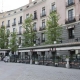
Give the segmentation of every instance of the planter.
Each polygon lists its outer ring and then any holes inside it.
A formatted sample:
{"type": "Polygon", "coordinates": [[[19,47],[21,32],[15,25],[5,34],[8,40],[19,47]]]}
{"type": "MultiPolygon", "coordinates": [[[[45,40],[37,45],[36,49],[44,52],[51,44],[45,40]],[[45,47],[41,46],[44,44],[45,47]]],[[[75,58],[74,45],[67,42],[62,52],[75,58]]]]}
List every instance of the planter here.
{"type": "Polygon", "coordinates": [[[66,62],[66,68],[70,68],[69,59],[70,58],[66,58],[66,60],[67,64],[66,62]]]}
{"type": "Polygon", "coordinates": [[[58,67],[58,63],[55,63],[55,67],[58,67]]]}
{"type": "Polygon", "coordinates": [[[35,61],[35,64],[38,65],[40,63],[37,61],[35,61]]]}

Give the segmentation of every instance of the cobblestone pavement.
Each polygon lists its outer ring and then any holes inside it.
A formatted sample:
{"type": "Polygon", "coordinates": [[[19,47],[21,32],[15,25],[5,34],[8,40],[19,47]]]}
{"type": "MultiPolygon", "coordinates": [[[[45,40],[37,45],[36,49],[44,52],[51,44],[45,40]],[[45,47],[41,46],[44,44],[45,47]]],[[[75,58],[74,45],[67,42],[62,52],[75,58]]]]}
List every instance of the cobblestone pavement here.
{"type": "Polygon", "coordinates": [[[19,63],[8,63],[0,62],[0,80],[80,80],[80,70],[78,69],[69,69],[57,67],[48,66],[34,65],[25,64],[19,63]]]}

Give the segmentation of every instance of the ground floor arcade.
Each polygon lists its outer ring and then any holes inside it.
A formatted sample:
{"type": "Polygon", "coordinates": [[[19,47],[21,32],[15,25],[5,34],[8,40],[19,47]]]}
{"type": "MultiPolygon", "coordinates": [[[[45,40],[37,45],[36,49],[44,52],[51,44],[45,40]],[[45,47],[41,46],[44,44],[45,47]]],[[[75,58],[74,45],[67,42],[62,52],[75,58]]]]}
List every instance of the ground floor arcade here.
{"type": "Polygon", "coordinates": [[[66,44],[57,44],[53,45],[39,46],[32,47],[26,48],[20,48],[14,53],[13,53],[9,50],[8,49],[4,50],[1,50],[0,54],[1,58],[2,61],[5,56],[9,56],[10,58],[10,62],[17,62],[21,63],[34,64],[44,65],[51,66],[55,66],[56,63],[58,65],[56,66],[65,67],[66,67],[66,63],[67,63],[66,59],[68,58],[69,60],[69,64],[71,68],[80,68],[80,45],[79,45],[80,43],[70,43],[66,44]]]}

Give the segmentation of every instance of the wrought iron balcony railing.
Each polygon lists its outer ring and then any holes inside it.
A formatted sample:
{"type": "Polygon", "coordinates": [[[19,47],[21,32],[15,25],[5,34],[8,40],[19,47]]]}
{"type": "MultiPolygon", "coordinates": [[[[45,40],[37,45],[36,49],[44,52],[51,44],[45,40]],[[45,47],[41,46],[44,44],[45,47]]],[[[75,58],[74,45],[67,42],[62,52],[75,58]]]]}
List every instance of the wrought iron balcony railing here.
{"type": "Polygon", "coordinates": [[[70,3],[66,3],[66,7],[69,7],[76,4],[75,3],[74,1],[70,3]]]}
{"type": "Polygon", "coordinates": [[[65,20],[65,24],[67,24],[71,23],[76,22],[76,19],[74,18],[70,18],[72,19],[67,19],[65,20]]]}

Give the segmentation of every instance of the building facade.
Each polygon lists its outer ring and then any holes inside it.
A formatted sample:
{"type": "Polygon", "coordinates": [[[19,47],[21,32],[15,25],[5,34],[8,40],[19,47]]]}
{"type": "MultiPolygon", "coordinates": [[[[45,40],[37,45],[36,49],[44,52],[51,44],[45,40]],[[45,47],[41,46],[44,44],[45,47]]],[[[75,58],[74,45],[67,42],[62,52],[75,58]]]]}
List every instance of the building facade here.
{"type": "MultiPolygon", "coordinates": [[[[3,25],[6,26],[6,30],[12,32],[16,30],[17,30],[18,35],[18,39],[19,38],[21,42],[22,36],[21,36],[24,31],[24,28],[22,26],[23,21],[31,14],[33,15],[34,31],[36,31],[38,39],[37,41],[36,39],[36,43],[39,45],[41,45],[44,41],[45,43],[46,38],[44,33],[46,25],[46,21],[51,11],[56,11],[59,15],[59,19],[58,23],[63,26],[62,40],[60,41],[63,45],[63,43],[69,43],[76,42],[80,41],[80,33],[79,35],[80,29],[80,8],[79,10],[80,6],[80,0],[59,0],[61,1],[57,0],[34,0],[36,1],[29,0],[29,4],[28,4],[17,9],[1,13],[0,14],[0,25],[3,26],[3,25]]],[[[68,54],[69,55],[73,53],[74,55],[76,52],[76,50],[67,50],[63,51],[58,51],[56,52],[61,54],[59,55],[63,55],[64,53],[64,55],[68,54]]],[[[48,51],[44,51],[46,52],[45,56],[48,55],[48,51]]],[[[41,54],[41,51],[38,51],[40,52],[36,52],[39,54],[41,54]]],[[[80,52],[79,49],[78,52],[80,52]]],[[[29,52],[28,52],[29,54],[31,53],[29,52]]],[[[52,55],[50,54],[49,54],[50,56],[52,55]]]]}

